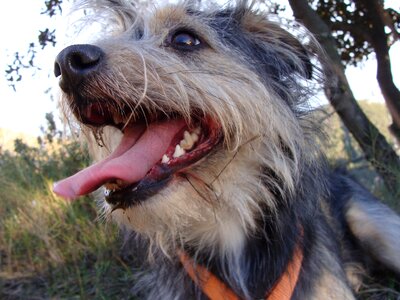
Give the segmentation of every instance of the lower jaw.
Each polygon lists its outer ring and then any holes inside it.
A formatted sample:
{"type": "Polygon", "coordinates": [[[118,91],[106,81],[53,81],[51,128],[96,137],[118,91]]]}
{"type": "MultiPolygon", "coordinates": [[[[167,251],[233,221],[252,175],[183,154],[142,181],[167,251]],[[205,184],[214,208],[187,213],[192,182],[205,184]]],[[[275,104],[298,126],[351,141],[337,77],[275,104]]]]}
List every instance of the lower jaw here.
{"type": "Polygon", "coordinates": [[[106,202],[111,205],[113,211],[117,209],[126,209],[142,203],[154,196],[167,186],[174,178],[185,177],[184,173],[187,168],[195,164],[209,155],[212,154],[213,150],[212,146],[216,147],[222,140],[222,134],[218,134],[213,139],[214,143],[210,143],[205,149],[205,153],[199,156],[195,156],[183,162],[185,163],[177,161],[171,165],[167,165],[162,163],[156,164],[143,179],[137,182],[116,190],[106,190],[105,197],[106,202]]]}
{"type": "Polygon", "coordinates": [[[149,198],[155,195],[168,185],[172,179],[174,175],[168,175],[161,179],[156,179],[146,178],[137,183],[130,185],[119,190],[113,191],[106,190],[105,195],[105,199],[107,203],[111,205],[113,210],[120,209],[126,209],[133,206],[137,205],[145,201],[149,198]]]}

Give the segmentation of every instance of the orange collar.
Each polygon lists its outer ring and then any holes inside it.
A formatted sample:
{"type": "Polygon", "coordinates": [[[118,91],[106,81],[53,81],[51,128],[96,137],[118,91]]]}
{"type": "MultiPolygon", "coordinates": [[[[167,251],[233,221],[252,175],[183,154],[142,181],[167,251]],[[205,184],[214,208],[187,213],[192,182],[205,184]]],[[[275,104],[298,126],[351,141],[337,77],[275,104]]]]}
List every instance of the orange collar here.
{"type": "MultiPolygon", "coordinates": [[[[202,266],[196,264],[187,254],[180,250],[178,253],[181,262],[186,272],[191,278],[201,289],[204,294],[211,300],[239,300],[240,298],[227,286],[205,268],[202,266]]],[[[298,244],[295,249],[293,259],[288,264],[287,268],[270,292],[268,292],[265,298],[267,300],[290,300],[292,296],[297,283],[303,259],[303,252],[298,244]]]]}

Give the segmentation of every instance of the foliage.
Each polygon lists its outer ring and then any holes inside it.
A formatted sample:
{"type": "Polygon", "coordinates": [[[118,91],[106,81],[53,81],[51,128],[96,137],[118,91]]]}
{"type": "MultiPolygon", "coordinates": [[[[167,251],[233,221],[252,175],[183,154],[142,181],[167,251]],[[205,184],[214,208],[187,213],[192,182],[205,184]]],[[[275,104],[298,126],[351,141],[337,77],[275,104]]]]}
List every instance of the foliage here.
{"type": "MultiPolygon", "coordinates": [[[[317,118],[324,120],[324,126],[327,139],[326,152],[330,160],[344,160],[350,162],[359,159],[359,157],[363,155],[361,150],[353,137],[349,136],[348,130],[345,127],[337,115],[333,113],[333,109],[329,106],[323,107],[323,112],[318,113],[323,114],[317,118]]],[[[395,142],[388,129],[388,124],[390,124],[390,116],[384,103],[372,102],[364,100],[358,102],[360,106],[369,118],[379,129],[388,141],[394,146],[395,142]]]]}
{"type": "MultiPolygon", "coordinates": [[[[318,14],[331,29],[339,50],[342,60],[346,64],[356,65],[365,59],[375,51],[371,42],[373,39],[370,29],[376,26],[371,17],[372,15],[366,6],[364,0],[349,1],[337,0],[327,0],[323,1],[309,0],[318,14]]],[[[400,13],[392,8],[388,8],[384,9],[384,0],[377,0],[382,10],[387,30],[387,43],[390,45],[399,39],[400,29],[400,13]]],[[[379,14],[379,11],[375,11],[374,14],[379,14]]]]}
{"type": "MultiPolygon", "coordinates": [[[[50,44],[53,48],[56,44],[56,29],[45,28],[45,29],[39,31],[36,41],[32,42],[28,45],[28,49],[25,54],[20,51],[14,53],[12,62],[8,64],[5,73],[6,78],[9,83],[9,86],[16,90],[16,83],[22,80],[22,76],[21,71],[24,69],[30,69],[35,71],[40,69],[34,62],[39,46],[43,49],[50,44]]],[[[45,10],[41,13],[47,15],[51,18],[57,14],[61,14],[62,10],[61,5],[62,7],[63,0],[46,0],[44,4],[45,4],[45,10]]]]}
{"type": "Polygon", "coordinates": [[[42,188],[46,187],[46,180],[58,180],[80,170],[83,166],[88,164],[88,157],[85,151],[83,151],[77,142],[63,139],[61,132],[56,129],[52,113],[46,115],[47,121],[47,128],[43,130],[43,136],[38,138],[38,146],[31,146],[27,144],[19,138],[14,141],[14,152],[4,151],[0,157],[0,165],[2,174],[9,180],[18,183],[25,188],[32,185],[42,188]]]}
{"type": "MultiPolygon", "coordinates": [[[[383,200],[392,207],[400,212],[400,204],[397,198],[387,191],[384,186],[380,177],[369,164],[366,160],[363,152],[356,141],[350,134],[348,130],[343,124],[337,114],[334,114],[333,107],[327,106],[316,112],[318,119],[323,121],[323,125],[325,136],[322,142],[323,143],[324,151],[332,167],[347,168],[353,176],[365,186],[379,198],[383,200]]],[[[359,101],[359,105],[373,123],[377,126],[380,131],[395,149],[397,146],[396,141],[390,133],[388,129],[388,125],[392,121],[386,107],[383,103],[365,101],[359,101]]],[[[399,180],[400,182],[400,173],[398,175],[399,180]]],[[[397,149],[398,154],[400,149],[397,149]]]]}
{"type": "MultiPolygon", "coordinates": [[[[363,151],[366,158],[380,175],[389,191],[395,195],[400,196],[400,158],[393,148],[360,108],[352,92],[345,74],[345,69],[337,47],[337,43],[333,36],[331,27],[318,14],[310,5],[308,0],[288,0],[295,18],[305,26],[317,39],[326,55],[322,67],[328,78],[324,85],[325,94],[346,127],[352,134],[363,151]]],[[[400,140],[400,96],[400,92],[394,84],[390,66],[390,59],[384,22],[382,18],[383,14],[380,0],[366,0],[361,3],[368,8],[369,16],[374,22],[372,28],[363,28],[363,30],[372,32],[371,37],[377,61],[377,79],[383,96],[392,117],[391,132],[400,140]]]]}
{"type": "Polygon", "coordinates": [[[53,182],[74,173],[88,164],[88,157],[78,143],[62,136],[55,126],[52,114],[46,116],[48,123],[37,146],[29,145],[21,139],[16,139],[14,151],[0,149],[0,299],[82,298],[121,299],[120,295],[129,294],[131,272],[120,256],[120,246],[117,240],[117,228],[112,225],[106,226],[98,221],[96,206],[92,199],[86,197],[71,203],[57,197],[52,193],[51,188],[53,182]]]}
{"type": "Polygon", "coordinates": [[[51,17],[57,14],[62,12],[62,8],[61,6],[63,2],[63,0],[46,0],[45,2],[46,10],[41,13],[49,15],[49,17],[51,17]]]}

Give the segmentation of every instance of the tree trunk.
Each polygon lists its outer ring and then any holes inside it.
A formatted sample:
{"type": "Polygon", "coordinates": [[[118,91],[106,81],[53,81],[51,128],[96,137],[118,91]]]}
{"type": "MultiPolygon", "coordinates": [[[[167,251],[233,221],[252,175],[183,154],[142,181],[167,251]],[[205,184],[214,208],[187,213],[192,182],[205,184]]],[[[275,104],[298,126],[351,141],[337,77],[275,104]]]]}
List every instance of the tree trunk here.
{"type": "Polygon", "coordinates": [[[365,155],[367,160],[373,165],[382,178],[389,191],[395,195],[400,192],[398,184],[398,177],[400,173],[400,160],[386,139],[370,121],[358,105],[354,97],[344,72],[344,67],[339,56],[335,40],[332,36],[329,28],[318,15],[309,5],[307,0],[289,0],[290,5],[296,19],[304,24],[316,37],[322,46],[325,52],[327,57],[323,65],[327,78],[329,78],[325,85],[325,92],[331,104],[342,120],[359,144],[365,155]]]}
{"type": "Polygon", "coordinates": [[[374,49],[377,61],[377,80],[384,98],[389,111],[392,117],[393,122],[390,126],[391,133],[395,136],[398,142],[400,142],[400,92],[394,84],[391,69],[388,40],[385,31],[384,13],[382,5],[378,0],[363,0],[356,4],[359,6],[364,6],[372,25],[368,34],[370,38],[369,41],[374,49]]]}

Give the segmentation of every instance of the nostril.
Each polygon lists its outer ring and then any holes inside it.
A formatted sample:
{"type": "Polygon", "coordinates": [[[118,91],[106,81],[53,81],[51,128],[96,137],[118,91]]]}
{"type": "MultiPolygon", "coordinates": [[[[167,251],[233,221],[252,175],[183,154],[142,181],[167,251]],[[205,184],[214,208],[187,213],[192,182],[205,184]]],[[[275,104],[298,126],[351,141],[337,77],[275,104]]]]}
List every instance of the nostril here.
{"type": "MultiPolygon", "coordinates": [[[[101,52],[96,51],[93,49],[89,49],[92,51],[86,51],[74,52],[70,53],[70,55],[68,59],[70,64],[70,67],[76,71],[77,72],[88,70],[95,66],[99,63],[101,55],[101,52]]],[[[88,49],[83,49],[86,50],[88,49]]]]}
{"type": "Polygon", "coordinates": [[[56,58],[54,66],[54,73],[56,77],[61,76],[59,83],[61,88],[65,91],[74,89],[85,80],[88,76],[96,73],[101,68],[103,59],[105,55],[102,49],[94,45],[84,44],[79,45],[73,45],[66,48],[60,52],[56,58]]]}
{"type": "Polygon", "coordinates": [[[55,62],[54,67],[54,75],[57,77],[61,75],[62,74],[61,72],[61,68],[59,64],[60,63],[55,62]]]}

